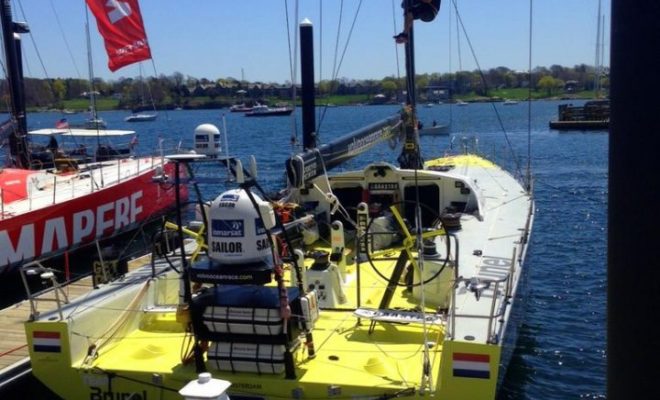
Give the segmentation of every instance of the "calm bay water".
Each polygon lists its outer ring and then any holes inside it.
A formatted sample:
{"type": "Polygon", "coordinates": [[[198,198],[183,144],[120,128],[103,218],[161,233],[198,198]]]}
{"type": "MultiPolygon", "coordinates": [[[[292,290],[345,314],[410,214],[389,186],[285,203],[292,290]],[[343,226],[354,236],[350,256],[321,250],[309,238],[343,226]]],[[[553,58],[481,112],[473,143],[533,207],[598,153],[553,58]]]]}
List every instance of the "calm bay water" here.
{"type": "MultiPolygon", "coordinates": [[[[528,124],[531,129],[531,162],[537,210],[526,266],[529,270],[529,295],[517,346],[499,399],[605,399],[606,336],[605,332],[606,275],[607,169],[608,133],[561,133],[548,129],[548,121],[556,117],[558,101],[539,101],[531,104],[532,120],[528,123],[528,105],[524,103],[505,107],[500,104],[471,104],[465,108],[442,105],[419,109],[420,120],[429,127],[434,119],[441,124],[452,122],[452,136],[477,136],[481,150],[509,169],[527,165],[528,124]],[[512,162],[500,122],[504,127],[518,161],[512,162]],[[501,113],[499,121],[493,107],[501,113]]],[[[201,123],[212,123],[222,128],[224,114],[230,154],[247,163],[248,155],[255,155],[259,169],[259,182],[269,190],[277,190],[284,185],[283,162],[293,151],[290,144],[293,133],[291,117],[250,118],[224,110],[162,112],[156,122],[133,124],[124,122],[125,112],[101,112],[112,129],[136,129],[139,133],[139,146],[146,151],[153,150],[161,137],[166,147],[192,147],[193,129],[201,123]]],[[[326,142],[398,111],[396,106],[328,107],[321,122],[319,132],[321,142],[326,142]]],[[[450,146],[451,137],[421,137],[423,157],[429,159],[442,155],[450,146]]],[[[386,160],[395,164],[399,149],[393,150],[384,145],[349,162],[346,169],[374,160],[386,160]]],[[[50,127],[62,116],[54,113],[42,113],[29,115],[30,129],[50,127]]],[[[205,187],[205,196],[216,196],[222,187],[205,187]]],[[[84,116],[68,116],[71,122],[84,116]]],[[[300,127],[295,136],[300,140],[300,127]]]]}

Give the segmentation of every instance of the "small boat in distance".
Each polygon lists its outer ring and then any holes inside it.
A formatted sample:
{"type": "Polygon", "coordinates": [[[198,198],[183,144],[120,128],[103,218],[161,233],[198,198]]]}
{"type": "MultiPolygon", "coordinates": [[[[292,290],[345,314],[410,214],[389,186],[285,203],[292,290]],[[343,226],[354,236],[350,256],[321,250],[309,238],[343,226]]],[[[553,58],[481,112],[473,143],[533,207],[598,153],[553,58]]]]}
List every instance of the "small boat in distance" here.
{"type": "Polygon", "coordinates": [[[462,100],[456,100],[456,105],[461,106],[467,106],[468,104],[468,103],[462,100]]]}
{"type": "Polygon", "coordinates": [[[266,105],[255,105],[251,111],[245,113],[245,117],[254,117],[277,116],[282,116],[289,115],[293,112],[293,108],[289,107],[274,107],[272,108],[266,105]]]}
{"type": "Polygon", "coordinates": [[[519,102],[514,100],[508,99],[506,99],[503,103],[504,106],[517,105],[518,103],[519,102]]]}
{"type": "Polygon", "coordinates": [[[609,127],[610,112],[609,99],[602,99],[600,100],[594,100],[585,102],[583,106],[574,106],[571,104],[562,104],[558,106],[558,119],[549,122],[550,129],[565,130],[607,130],[609,127]]]}
{"type": "Polygon", "coordinates": [[[156,120],[158,115],[156,112],[156,108],[152,97],[151,101],[153,110],[153,113],[147,113],[141,112],[145,109],[144,98],[144,83],[142,69],[142,64],[140,61],[139,66],[140,96],[141,102],[141,106],[136,109],[132,109],[132,114],[124,119],[127,122],[147,122],[156,120]]]}
{"type": "Polygon", "coordinates": [[[246,104],[235,104],[230,107],[230,112],[248,112],[252,111],[253,107],[245,105],[246,104]]]}
{"type": "Polygon", "coordinates": [[[421,136],[445,136],[449,135],[449,125],[445,124],[436,124],[436,125],[429,127],[419,129],[418,133],[421,136]]]}
{"type": "MultiPolygon", "coordinates": [[[[81,122],[67,122],[67,127],[78,129],[99,130],[103,130],[107,129],[107,124],[102,118],[98,117],[91,117],[81,122]]],[[[66,122],[64,118],[62,121],[66,122]]]]}
{"type": "Polygon", "coordinates": [[[136,114],[132,114],[124,119],[127,122],[144,122],[153,121],[157,118],[157,114],[152,114],[138,113],[136,114]]]}

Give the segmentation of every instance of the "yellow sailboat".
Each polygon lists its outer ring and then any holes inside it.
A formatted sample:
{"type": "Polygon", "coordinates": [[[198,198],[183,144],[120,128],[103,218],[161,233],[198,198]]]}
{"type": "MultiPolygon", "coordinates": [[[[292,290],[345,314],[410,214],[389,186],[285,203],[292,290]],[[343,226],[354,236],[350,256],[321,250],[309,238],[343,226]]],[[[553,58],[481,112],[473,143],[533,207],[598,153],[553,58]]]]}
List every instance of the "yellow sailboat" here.
{"type": "MultiPolygon", "coordinates": [[[[314,141],[313,102],[303,107],[305,151],[287,162],[288,189],[285,198],[272,202],[260,189],[253,168],[245,172],[240,163],[231,165],[240,187],[221,193],[209,206],[201,206],[204,244],[195,253],[183,251],[179,268],[162,259],[97,289],[91,300],[63,305],[56,311],[35,316],[25,325],[34,376],[65,399],[174,399],[190,393],[190,385],[195,385],[195,398],[268,399],[391,399],[395,398],[494,399],[512,351],[526,272],[524,262],[535,209],[530,190],[506,171],[486,159],[471,153],[467,142],[459,154],[422,163],[419,153],[414,98],[400,113],[317,148],[314,141]],[[372,163],[355,170],[332,174],[327,170],[380,142],[401,138],[404,143],[399,166],[384,162],[372,163]]],[[[303,66],[311,51],[311,23],[301,24],[303,66]]],[[[303,100],[311,87],[303,69],[303,100]]],[[[171,158],[174,162],[186,163],[191,157],[171,158]]]]}

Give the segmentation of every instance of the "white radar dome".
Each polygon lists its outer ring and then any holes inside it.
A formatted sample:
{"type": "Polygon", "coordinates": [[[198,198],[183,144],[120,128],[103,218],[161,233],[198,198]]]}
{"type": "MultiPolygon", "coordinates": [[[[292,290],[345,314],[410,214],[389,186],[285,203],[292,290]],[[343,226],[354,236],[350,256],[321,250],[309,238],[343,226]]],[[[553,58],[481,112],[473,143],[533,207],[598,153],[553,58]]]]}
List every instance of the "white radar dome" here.
{"type": "Polygon", "coordinates": [[[194,129],[194,149],[197,154],[203,154],[209,157],[217,157],[221,153],[220,136],[220,131],[214,124],[201,124],[194,129]]]}

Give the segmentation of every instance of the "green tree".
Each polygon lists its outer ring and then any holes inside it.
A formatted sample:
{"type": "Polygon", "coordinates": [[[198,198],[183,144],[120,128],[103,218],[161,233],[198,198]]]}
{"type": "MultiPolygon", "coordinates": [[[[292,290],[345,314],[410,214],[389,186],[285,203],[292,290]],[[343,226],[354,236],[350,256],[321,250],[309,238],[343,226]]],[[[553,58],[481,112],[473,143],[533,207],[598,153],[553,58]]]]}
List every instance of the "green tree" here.
{"type": "Polygon", "coordinates": [[[64,81],[60,79],[55,79],[52,84],[52,88],[57,106],[61,106],[62,102],[65,98],[67,87],[64,81]]]}
{"type": "Polygon", "coordinates": [[[555,79],[551,76],[550,75],[546,75],[542,77],[541,77],[538,82],[538,88],[542,90],[546,90],[547,96],[551,96],[553,91],[553,89],[557,87],[557,83],[555,79]]]}
{"type": "Polygon", "coordinates": [[[391,80],[384,80],[381,84],[381,89],[388,97],[392,97],[395,92],[396,92],[397,88],[397,86],[395,82],[391,80]]]}

